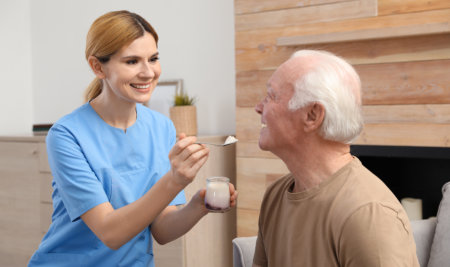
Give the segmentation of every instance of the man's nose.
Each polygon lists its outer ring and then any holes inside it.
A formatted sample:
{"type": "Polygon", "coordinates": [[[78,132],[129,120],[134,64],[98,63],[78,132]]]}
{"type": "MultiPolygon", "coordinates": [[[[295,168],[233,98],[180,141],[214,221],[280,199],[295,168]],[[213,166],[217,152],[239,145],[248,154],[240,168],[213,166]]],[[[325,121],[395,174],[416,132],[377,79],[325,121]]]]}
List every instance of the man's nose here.
{"type": "Polygon", "coordinates": [[[257,105],[256,103],[255,110],[258,114],[262,114],[263,106],[263,104],[261,100],[257,105]]]}

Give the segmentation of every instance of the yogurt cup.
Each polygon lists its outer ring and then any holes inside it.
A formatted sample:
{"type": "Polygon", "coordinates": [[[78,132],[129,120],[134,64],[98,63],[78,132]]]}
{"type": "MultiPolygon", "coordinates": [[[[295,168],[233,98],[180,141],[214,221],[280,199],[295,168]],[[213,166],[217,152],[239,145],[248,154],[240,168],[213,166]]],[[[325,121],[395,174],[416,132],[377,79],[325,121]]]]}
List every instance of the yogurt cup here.
{"type": "Polygon", "coordinates": [[[205,200],[205,204],[206,208],[212,212],[223,212],[227,211],[230,207],[230,195],[229,182],[229,178],[225,177],[211,177],[207,179],[206,192],[205,200]]]}

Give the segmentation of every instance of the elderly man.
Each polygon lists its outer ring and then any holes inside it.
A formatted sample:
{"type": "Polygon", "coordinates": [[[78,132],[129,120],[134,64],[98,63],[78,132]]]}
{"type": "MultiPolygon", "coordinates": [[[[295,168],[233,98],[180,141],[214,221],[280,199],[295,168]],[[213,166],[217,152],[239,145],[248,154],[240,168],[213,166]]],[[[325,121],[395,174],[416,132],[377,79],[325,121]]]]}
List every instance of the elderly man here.
{"type": "Polygon", "coordinates": [[[256,111],[261,115],[262,127],[259,140],[259,148],[275,153],[287,166],[291,173],[273,183],[264,194],[259,220],[259,229],[254,258],[254,266],[292,267],[296,266],[315,267],[352,266],[359,267],[382,266],[419,266],[412,231],[406,214],[400,203],[383,182],[362,165],[358,159],[350,154],[350,144],[359,134],[363,127],[361,108],[360,80],[354,69],[344,60],[330,53],[322,51],[302,50],[297,52],[276,70],[268,82],[267,96],[256,106],[256,111]]]}

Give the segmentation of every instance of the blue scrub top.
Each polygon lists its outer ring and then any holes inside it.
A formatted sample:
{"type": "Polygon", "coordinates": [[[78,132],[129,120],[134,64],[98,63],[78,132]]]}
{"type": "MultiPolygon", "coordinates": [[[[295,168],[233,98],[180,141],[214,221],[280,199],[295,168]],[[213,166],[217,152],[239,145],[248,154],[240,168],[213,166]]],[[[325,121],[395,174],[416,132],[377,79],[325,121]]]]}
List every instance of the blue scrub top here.
{"type": "MultiPolygon", "coordinates": [[[[101,242],[80,218],[85,212],[102,203],[109,202],[116,209],[131,203],[141,197],[165,174],[170,170],[169,152],[176,140],[175,129],[171,121],[166,117],[139,104],[136,105],[137,121],[125,131],[106,124],[90,105],[86,103],[54,124],[46,138],[48,158],[53,177],[53,207],[52,222],[38,249],[32,257],[28,266],[128,266],[154,266],[152,244],[151,227],[147,228],[117,250],[111,250],[101,242]]],[[[183,190],[174,199],[169,205],[178,205],[186,202],[183,190]]]]}

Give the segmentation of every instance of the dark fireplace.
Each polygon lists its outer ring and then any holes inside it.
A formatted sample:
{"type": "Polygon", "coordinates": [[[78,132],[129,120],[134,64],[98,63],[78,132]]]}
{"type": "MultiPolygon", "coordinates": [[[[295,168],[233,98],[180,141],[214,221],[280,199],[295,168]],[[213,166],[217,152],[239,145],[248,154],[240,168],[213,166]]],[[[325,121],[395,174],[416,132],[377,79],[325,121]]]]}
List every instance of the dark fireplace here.
{"type": "Polygon", "coordinates": [[[427,218],[431,216],[436,216],[439,204],[442,197],[441,189],[444,184],[450,180],[450,148],[442,147],[423,147],[401,146],[352,145],[351,150],[352,154],[358,157],[364,165],[381,179],[391,190],[399,200],[406,197],[418,198],[422,199],[422,209],[423,218],[427,218]]]}

